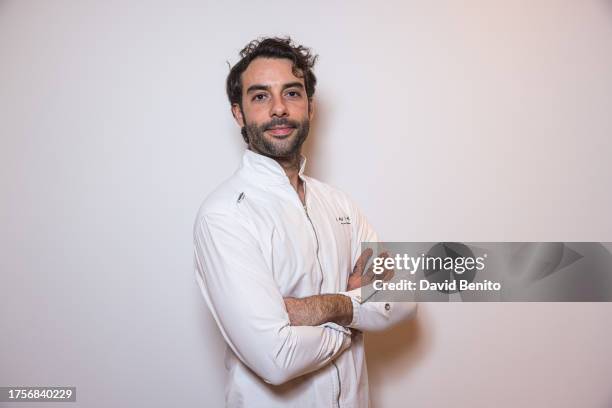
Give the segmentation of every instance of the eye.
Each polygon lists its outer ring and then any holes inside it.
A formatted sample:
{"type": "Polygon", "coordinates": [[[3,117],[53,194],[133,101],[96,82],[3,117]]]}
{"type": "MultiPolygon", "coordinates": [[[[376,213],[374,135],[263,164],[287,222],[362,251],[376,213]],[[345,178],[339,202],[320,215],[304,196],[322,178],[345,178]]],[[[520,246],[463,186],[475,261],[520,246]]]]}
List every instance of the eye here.
{"type": "Polygon", "coordinates": [[[267,95],[262,93],[263,94],[256,94],[252,99],[252,101],[258,102],[263,101],[266,99],[267,95]]]}
{"type": "Polygon", "coordinates": [[[299,98],[301,95],[300,91],[292,90],[286,93],[286,95],[292,98],[299,98]]]}

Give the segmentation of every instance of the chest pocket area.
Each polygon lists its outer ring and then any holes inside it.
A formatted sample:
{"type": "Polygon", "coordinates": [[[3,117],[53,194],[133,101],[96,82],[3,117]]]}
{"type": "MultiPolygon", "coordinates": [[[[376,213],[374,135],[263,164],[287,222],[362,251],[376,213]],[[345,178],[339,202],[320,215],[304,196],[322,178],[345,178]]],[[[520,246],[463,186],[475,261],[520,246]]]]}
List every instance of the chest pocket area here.
{"type": "Polygon", "coordinates": [[[284,218],[284,222],[276,225],[270,238],[270,248],[269,252],[270,262],[274,277],[283,296],[305,297],[320,293],[321,284],[323,280],[322,268],[319,264],[322,259],[320,240],[305,215],[296,210],[284,218]]]}
{"type": "Polygon", "coordinates": [[[315,214],[311,211],[310,216],[316,231],[319,241],[319,257],[323,274],[323,280],[321,288],[322,293],[328,293],[346,290],[346,285],[348,281],[348,276],[350,272],[352,226],[349,218],[326,211],[315,214]]]}

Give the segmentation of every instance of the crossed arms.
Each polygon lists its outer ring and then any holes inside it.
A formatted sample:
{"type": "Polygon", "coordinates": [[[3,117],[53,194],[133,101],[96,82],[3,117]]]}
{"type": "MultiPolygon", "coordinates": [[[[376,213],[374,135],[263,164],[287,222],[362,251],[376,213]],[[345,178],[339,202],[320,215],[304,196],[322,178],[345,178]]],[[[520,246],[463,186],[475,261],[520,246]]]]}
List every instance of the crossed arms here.
{"type": "MultiPolygon", "coordinates": [[[[324,294],[301,298],[285,297],[284,301],[291,325],[298,326],[316,326],[321,325],[327,322],[332,322],[345,327],[349,326],[353,320],[353,302],[349,296],[341,294],[324,294]]],[[[347,287],[347,291],[353,291],[369,284],[376,278],[372,269],[366,270],[366,266],[369,259],[374,252],[368,248],[359,257],[352,272],[349,277],[347,287]]],[[[378,279],[389,280],[393,277],[394,270],[386,270],[378,279]]],[[[381,253],[379,257],[387,257],[388,253],[381,253]]]]}
{"type": "MultiPolygon", "coordinates": [[[[318,295],[299,299],[282,297],[259,248],[256,231],[249,230],[249,224],[234,214],[205,214],[196,224],[194,231],[196,278],[206,301],[226,342],[238,358],[266,382],[277,385],[327,365],[351,345],[351,332],[346,327],[359,330],[381,330],[412,315],[416,309],[414,304],[396,304],[390,309],[379,303],[370,302],[362,304],[348,291],[343,294],[318,295]]],[[[355,290],[368,280],[368,274],[362,274],[367,254],[361,256],[349,279],[347,290],[355,290]]]]}

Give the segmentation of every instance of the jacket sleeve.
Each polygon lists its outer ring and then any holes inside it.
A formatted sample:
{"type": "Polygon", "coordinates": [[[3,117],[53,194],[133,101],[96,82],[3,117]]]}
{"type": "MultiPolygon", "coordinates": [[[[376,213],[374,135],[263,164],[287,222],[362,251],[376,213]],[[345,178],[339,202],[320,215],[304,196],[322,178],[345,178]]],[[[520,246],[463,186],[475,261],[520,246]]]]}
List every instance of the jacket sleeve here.
{"type": "Polygon", "coordinates": [[[323,326],[291,326],[282,295],[266,263],[255,235],[235,215],[217,214],[199,217],[194,228],[194,240],[196,277],[206,302],[225,340],[239,359],[267,383],[278,385],[304,374],[322,368],[349,346],[351,340],[350,331],[335,324],[327,324],[323,326]]]}
{"type": "MultiPolygon", "coordinates": [[[[360,288],[347,292],[341,293],[350,297],[353,305],[353,318],[348,327],[364,331],[380,331],[385,330],[403,321],[413,318],[416,314],[418,307],[418,303],[414,302],[377,302],[373,301],[363,302],[361,295],[361,289],[360,288]]],[[[358,258],[361,254],[362,242],[378,242],[379,240],[377,235],[365,217],[357,206],[352,204],[353,224],[352,261],[351,265],[354,267],[358,258]]],[[[378,256],[377,252],[372,256],[378,256]]]]}

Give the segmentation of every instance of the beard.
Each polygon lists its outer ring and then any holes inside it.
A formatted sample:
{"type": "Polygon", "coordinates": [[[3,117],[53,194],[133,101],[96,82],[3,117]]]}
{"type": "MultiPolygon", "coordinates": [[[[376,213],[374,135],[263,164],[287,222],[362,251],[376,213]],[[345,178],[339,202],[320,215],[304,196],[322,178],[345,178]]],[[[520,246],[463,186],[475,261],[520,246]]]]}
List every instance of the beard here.
{"type": "Polygon", "coordinates": [[[250,147],[257,152],[266,156],[274,158],[290,158],[299,156],[301,148],[309,133],[309,119],[307,118],[300,122],[283,118],[274,118],[274,119],[261,125],[247,123],[242,132],[250,147]],[[288,126],[294,128],[293,132],[284,138],[276,138],[270,135],[266,136],[265,131],[276,126],[288,126]]]}

